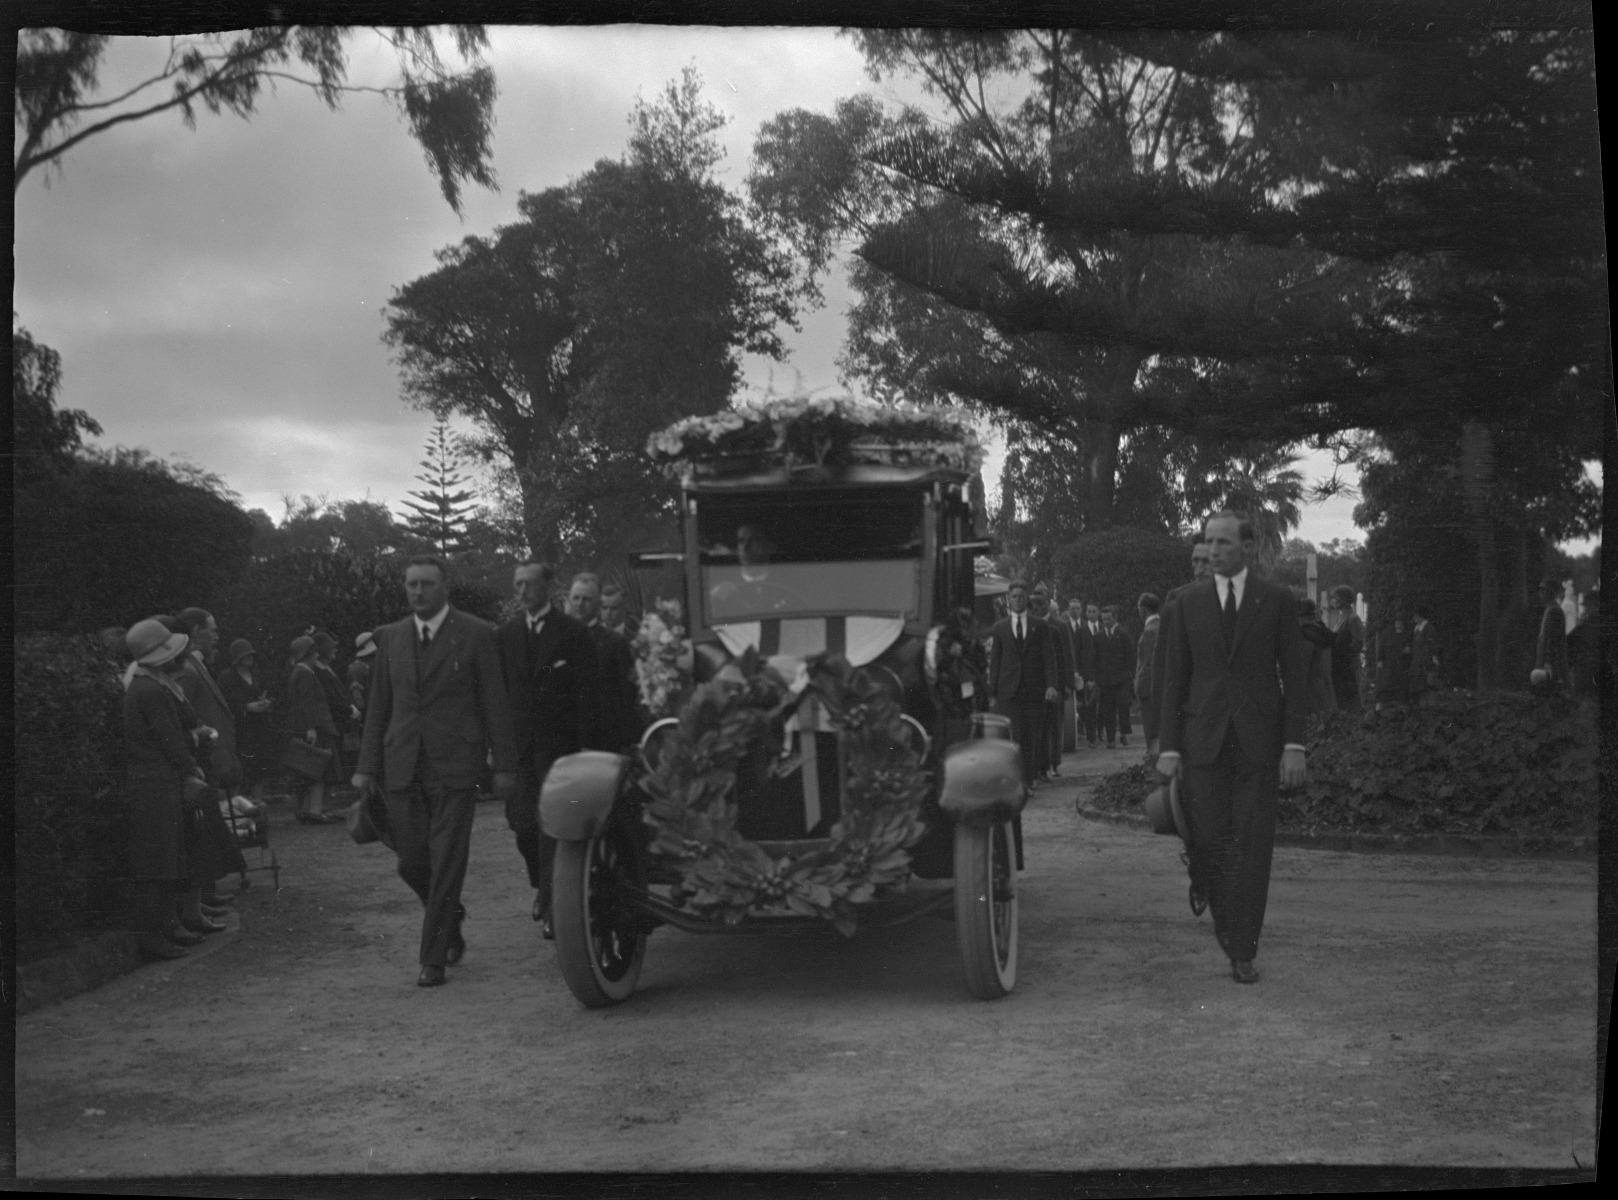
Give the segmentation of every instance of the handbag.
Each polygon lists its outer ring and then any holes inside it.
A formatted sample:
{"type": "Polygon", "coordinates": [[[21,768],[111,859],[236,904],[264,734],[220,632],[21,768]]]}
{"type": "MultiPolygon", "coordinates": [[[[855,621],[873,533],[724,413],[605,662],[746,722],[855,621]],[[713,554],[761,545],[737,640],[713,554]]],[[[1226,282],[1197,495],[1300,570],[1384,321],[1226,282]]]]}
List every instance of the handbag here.
{"type": "Polygon", "coordinates": [[[309,744],[300,738],[294,737],[288,742],[281,761],[281,767],[314,782],[318,782],[326,778],[332,757],[332,751],[309,744]]]}
{"type": "Polygon", "coordinates": [[[380,793],[373,791],[363,795],[345,811],[344,818],[346,828],[351,839],[358,845],[380,842],[389,848],[393,849],[393,841],[385,802],[380,793]]]}

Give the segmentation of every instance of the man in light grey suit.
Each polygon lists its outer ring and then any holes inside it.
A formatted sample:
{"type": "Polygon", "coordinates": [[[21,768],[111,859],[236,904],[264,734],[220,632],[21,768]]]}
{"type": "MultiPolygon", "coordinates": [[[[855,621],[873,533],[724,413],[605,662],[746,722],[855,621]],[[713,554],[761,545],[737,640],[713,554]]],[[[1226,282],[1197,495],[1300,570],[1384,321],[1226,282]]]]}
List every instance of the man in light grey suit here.
{"type": "Polygon", "coordinates": [[[515,792],[517,752],[494,626],[448,606],[448,570],[438,558],[418,555],[407,567],[404,584],[412,615],[375,631],[377,650],[354,787],[364,795],[383,789],[401,876],[424,903],[418,986],[443,985],[446,965],[458,962],[466,949],[461,927],[466,912],[459,899],[466,872],[478,776],[492,752],[495,794],[504,801],[515,792]]]}

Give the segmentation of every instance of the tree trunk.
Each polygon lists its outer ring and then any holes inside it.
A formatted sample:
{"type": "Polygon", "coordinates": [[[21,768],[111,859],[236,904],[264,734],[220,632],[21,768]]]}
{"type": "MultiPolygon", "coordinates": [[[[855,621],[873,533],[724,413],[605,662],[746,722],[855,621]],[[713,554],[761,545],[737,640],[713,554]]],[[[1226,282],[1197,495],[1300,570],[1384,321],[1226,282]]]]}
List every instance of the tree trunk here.
{"type": "Polygon", "coordinates": [[[1492,431],[1480,421],[1472,420],[1465,423],[1460,435],[1460,453],[1465,502],[1471,517],[1473,537],[1477,545],[1480,592],[1478,625],[1476,635],[1477,688],[1484,689],[1498,685],[1500,582],[1499,552],[1496,531],[1487,503],[1494,479],[1494,448],[1492,431]]]}
{"type": "Polygon", "coordinates": [[[1494,525],[1485,512],[1474,517],[1474,535],[1478,544],[1478,562],[1480,587],[1479,622],[1476,636],[1477,686],[1480,690],[1498,686],[1499,599],[1500,585],[1499,554],[1494,525]]]}
{"type": "Polygon", "coordinates": [[[1009,538],[1015,526],[1016,504],[1016,489],[1014,479],[1016,461],[1016,450],[1008,450],[1001,476],[1001,490],[997,524],[1002,538],[1009,538]]]}
{"type": "Polygon", "coordinates": [[[1135,380],[1144,356],[1131,346],[1110,351],[1103,368],[1102,391],[1097,409],[1106,416],[1086,423],[1084,438],[1087,447],[1086,476],[1088,507],[1085,524],[1086,532],[1108,527],[1114,523],[1118,460],[1121,440],[1121,423],[1115,415],[1129,413],[1133,408],[1135,380]]]}
{"type": "Polygon", "coordinates": [[[1531,590],[1529,586],[1529,552],[1530,532],[1524,528],[1513,528],[1510,532],[1510,569],[1508,606],[1515,608],[1530,608],[1531,590]]]}
{"type": "Polygon", "coordinates": [[[1120,436],[1116,428],[1095,422],[1086,431],[1086,441],[1089,447],[1086,465],[1086,479],[1088,499],[1085,528],[1086,532],[1108,527],[1114,522],[1117,467],[1119,455],[1120,436]]]}

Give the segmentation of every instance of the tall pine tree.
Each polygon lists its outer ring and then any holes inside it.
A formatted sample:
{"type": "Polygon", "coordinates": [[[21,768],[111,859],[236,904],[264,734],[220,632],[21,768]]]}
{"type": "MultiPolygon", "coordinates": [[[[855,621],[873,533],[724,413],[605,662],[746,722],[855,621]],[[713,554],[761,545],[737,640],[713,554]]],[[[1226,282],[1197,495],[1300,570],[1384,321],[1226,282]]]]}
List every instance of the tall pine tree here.
{"type": "Polygon", "coordinates": [[[461,457],[452,440],[445,420],[440,418],[428,440],[425,458],[420,462],[424,472],[415,477],[425,485],[423,490],[408,493],[413,499],[402,502],[411,513],[406,519],[407,528],[417,536],[433,544],[439,554],[447,557],[463,553],[468,547],[467,535],[470,516],[477,506],[475,494],[465,486],[470,482],[459,470],[461,457]]]}

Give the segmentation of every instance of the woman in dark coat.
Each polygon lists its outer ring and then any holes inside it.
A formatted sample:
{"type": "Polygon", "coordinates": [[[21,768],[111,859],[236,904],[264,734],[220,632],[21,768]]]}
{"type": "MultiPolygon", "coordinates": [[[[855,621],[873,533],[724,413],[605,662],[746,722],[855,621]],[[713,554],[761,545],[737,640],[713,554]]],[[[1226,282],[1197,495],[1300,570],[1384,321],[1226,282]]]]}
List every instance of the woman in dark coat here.
{"type": "Polygon", "coordinates": [[[191,888],[192,866],[188,849],[189,810],[207,787],[181,719],[183,696],[173,678],[189,640],[183,633],[172,633],[158,620],[144,620],[131,627],[125,639],[134,662],[121,708],[126,746],[131,920],[143,954],[152,958],[178,958],[186,953],[184,948],[201,940],[201,932],[185,929],[176,913],[176,899],[191,888]]]}
{"type": "Polygon", "coordinates": [[[238,755],[242,764],[244,781],[253,800],[261,799],[265,783],[274,770],[279,759],[279,748],[269,713],[272,703],[257,669],[255,648],[245,639],[236,639],[229,647],[230,668],[218,674],[218,683],[236,723],[238,736],[238,755]]]}
{"type": "Polygon", "coordinates": [[[353,703],[347,686],[335,671],[336,640],[326,631],[317,631],[312,635],[315,641],[315,656],[313,665],[326,697],[328,709],[339,732],[334,752],[334,766],[339,786],[352,775],[352,760],[357,756],[359,727],[355,724],[360,713],[353,703]],[[354,754],[348,754],[348,741],[353,741],[354,754]]]}
{"type": "Polygon", "coordinates": [[[1315,715],[1335,712],[1337,707],[1333,678],[1332,659],[1334,636],[1319,617],[1317,604],[1306,597],[1299,600],[1300,629],[1304,643],[1308,692],[1308,714],[1315,715]]]}
{"type": "Polygon", "coordinates": [[[1330,606],[1335,625],[1331,662],[1331,669],[1337,708],[1345,710],[1358,710],[1361,702],[1360,664],[1365,642],[1365,626],[1355,610],[1355,593],[1348,585],[1341,585],[1331,590],[1330,606]]]}
{"type": "Polygon", "coordinates": [[[314,639],[301,635],[291,643],[292,669],[288,680],[287,695],[288,711],[287,722],[292,735],[331,753],[325,777],[310,781],[295,801],[294,817],[301,824],[321,824],[342,822],[341,815],[324,813],[324,801],[327,784],[339,782],[337,750],[340,736],[323,687],[316,672],[314,639]]]}

